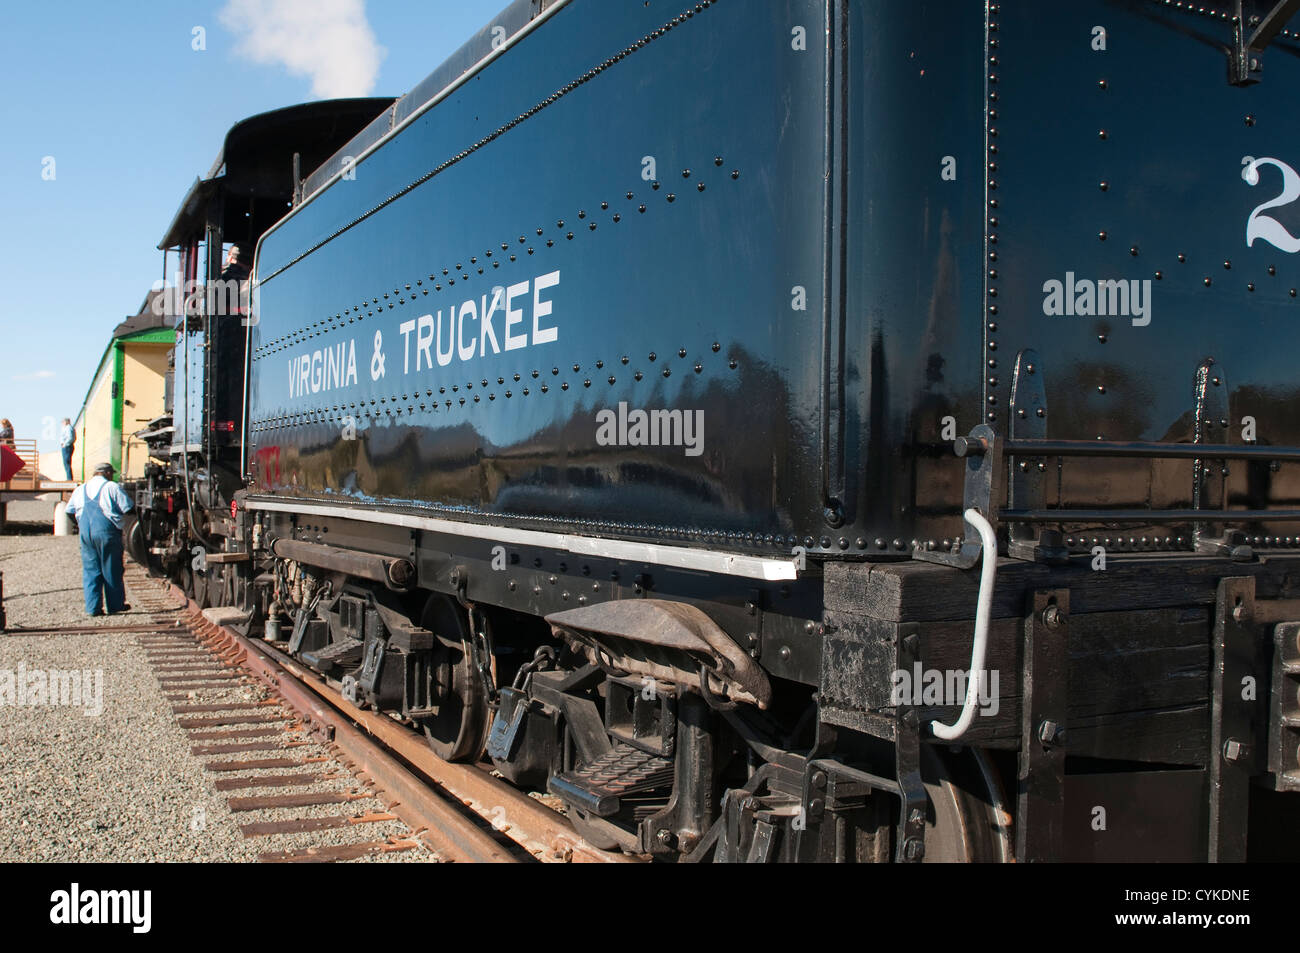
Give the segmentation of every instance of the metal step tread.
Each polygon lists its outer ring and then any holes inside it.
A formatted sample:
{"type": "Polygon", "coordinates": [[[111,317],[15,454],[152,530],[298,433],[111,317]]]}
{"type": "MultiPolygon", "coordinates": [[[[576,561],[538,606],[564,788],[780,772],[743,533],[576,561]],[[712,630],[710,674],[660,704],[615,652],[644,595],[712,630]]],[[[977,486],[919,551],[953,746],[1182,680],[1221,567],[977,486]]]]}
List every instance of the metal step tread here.
{"type": "Polygon", "coordinates": [[[550,792],[600,817],[612,816],[620,810],[621,797],[671,786],[675,770],[672,761],[620,743],[615,745],[610,751],[586,765],[551,779],[548,785],[550,792]]]}
{"type": "Polygon", "coordinates": [[[337,665],[344,666],[360,663],[365,645],[362,641],[354,639],[345,639],[330,644],[321,648],[302,652],[301,656],[304,661],[317,668],[326,667],[337,665]]]}

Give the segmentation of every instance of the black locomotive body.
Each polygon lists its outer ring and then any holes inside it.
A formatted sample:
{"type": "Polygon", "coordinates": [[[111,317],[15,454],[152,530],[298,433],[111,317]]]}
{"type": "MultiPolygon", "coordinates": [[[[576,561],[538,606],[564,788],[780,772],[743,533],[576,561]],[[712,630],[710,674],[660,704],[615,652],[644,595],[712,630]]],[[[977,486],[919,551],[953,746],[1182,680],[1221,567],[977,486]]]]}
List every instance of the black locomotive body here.
{"type": "MultiPolygon", "coordinates": [[[[165,414],[136,435],[147,443],[150,458],[144,477],[130,486],[137,508],[126,533],[132,557],[155,572],[174,576],[206,606],[209,599],[204,553],[222,550],[233,494],[243,487],[243,431],[247,325],[251,319],[247,269],[227,269],[229,245],[241,245],[249,265],[257,238],[288,211],[302,186],[298,170],[321,163],[393,100],[353,99],[299,105],[251,117],[231,127],[210,170],[189,188],[157,248],[164,251],[164,286],[149,303],[176,328],[176,345],[169,360],[163,403],[165,414]]],[[[213,600],[234,600],[236,593],[212,593],[213,600]]]]}
{"type": "Polygon", "coordinates": [[[1235,859],[1296,856],[1300,781],[1300,509],[1295,509],[1300,426],[1287,354],[1297,342],[1300,135],[1286,111],[1300,68],[1282,4],[1233,13],[1143,0],[1070,3],[519,0],[427,81],[336,151],[258,244],[242,425],[246,485],[206,557],[248,625],[338,682],[344,695],[420,726],[443,758],[491,762],[513,782],[553,793],[594,843],[670,859],[902,860],[1235,859]]]}

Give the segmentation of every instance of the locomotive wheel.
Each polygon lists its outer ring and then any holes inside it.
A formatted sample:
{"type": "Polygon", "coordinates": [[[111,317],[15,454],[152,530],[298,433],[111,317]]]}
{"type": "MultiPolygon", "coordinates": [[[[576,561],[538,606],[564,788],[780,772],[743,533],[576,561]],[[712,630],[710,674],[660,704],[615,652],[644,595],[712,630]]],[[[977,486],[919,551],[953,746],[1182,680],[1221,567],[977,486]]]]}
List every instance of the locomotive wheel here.
{"type": "Polygon", "coordinates": [[[166,576],[160,558],[150,552],[149,542],[145,533],[143,520],[137,519],[132,522],[127,534],[126,545],[127,551],[135,561],[145,567],[149,574],[156,579],[166,576]]]}
{"type": "Polygon", "coordinates": [[[997,862],[1004,859],[1001,849],[997,812],[978,775],[969,768],[970,754],[954,757],[939,753],[930,744],[921,747],[921,766],[922,780],[929,798],[926,821],[924,863],[974,863],[997,862]]]}
{"type": "Polygon", "coordinates": [[[469,646],[470,635],[464,611],[456,602],[446,596],[435,594],[427,601],[421,616],[420,626],[435,634],[432,663],[433,701],[439,708],[437,715],[423,720],[422,725],[431,748],[437,756],[447,761],[477,762],[483,755],[490,723],[490,716],[481,675],[474,667],[469,646]]]}

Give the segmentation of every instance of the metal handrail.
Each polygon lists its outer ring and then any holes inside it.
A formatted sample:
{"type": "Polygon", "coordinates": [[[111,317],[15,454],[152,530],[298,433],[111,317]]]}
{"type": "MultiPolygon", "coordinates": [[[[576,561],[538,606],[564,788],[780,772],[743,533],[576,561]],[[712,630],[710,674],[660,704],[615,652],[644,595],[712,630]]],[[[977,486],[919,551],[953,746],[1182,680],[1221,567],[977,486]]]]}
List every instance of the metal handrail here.
{"type": "Polygon", "coordinates": [[[1192,459],[1224,459],[1289,460],[1300,461],[1300,447],[1286,446],[1168,443],[1068,440],[1007,439],[1002,442],[1003,453],[1008,456],[1069,456],[1192,459]]]}

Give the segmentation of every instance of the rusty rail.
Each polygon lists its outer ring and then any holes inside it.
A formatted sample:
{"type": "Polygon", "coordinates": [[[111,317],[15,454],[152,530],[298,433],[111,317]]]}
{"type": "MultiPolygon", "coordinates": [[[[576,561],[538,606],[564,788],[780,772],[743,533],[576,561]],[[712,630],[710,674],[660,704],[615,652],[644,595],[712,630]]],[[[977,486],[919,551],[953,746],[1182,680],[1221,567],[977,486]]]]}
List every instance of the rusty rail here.
{"type": "MultiPolygon", "coordinates": [[[[207,643],[272,688],[299,717],[329,738],[397,802],[389,809],[420,834],[426,844],[451,860],[505,862],[518,859],[498,840],[465,815],[460,804],[541,862],[636,862],[636,858],[598,849],[585,842],[563,816],[476,766],[445,762],[432,753],[424,739],[392,718],[357,708],[331,689],[321,676],[303,669],[275,649],[209,621],[193,602],[187,601],[194,631],[203,635],[207,643]]],[[[179,589],[167,583],[173,597],[184,598],[179,589]]]]}

